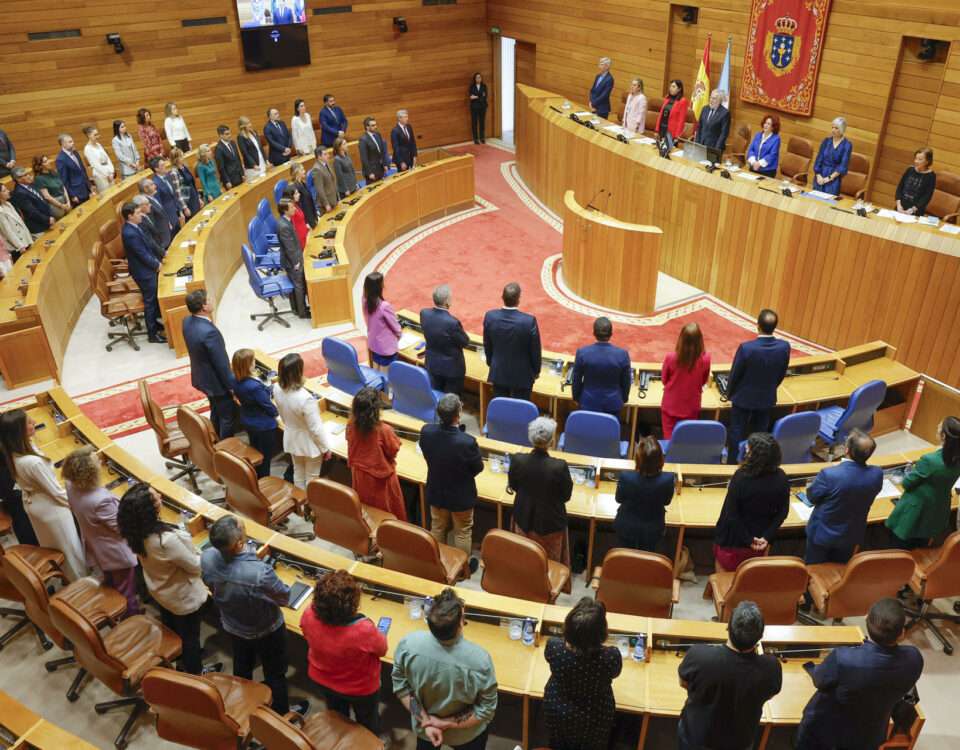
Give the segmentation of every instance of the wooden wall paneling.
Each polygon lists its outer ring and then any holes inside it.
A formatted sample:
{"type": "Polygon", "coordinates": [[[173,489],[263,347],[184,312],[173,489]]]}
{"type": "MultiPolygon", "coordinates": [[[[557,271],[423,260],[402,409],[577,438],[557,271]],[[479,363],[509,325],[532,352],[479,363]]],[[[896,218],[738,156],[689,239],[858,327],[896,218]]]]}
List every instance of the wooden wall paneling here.
{"type": "Polygon", "coordinates": [[[536,79],[536,45],[532,43],[518,39],[515,46],[515,82],[528,85],[535,85],[536,79]]]}
{"type": "Polygon", "coordinates": [[[924,377],[920,400],[910,428],[911,432],[934,444],[939,444],[938,433],[938,427],[943,418],[949,415],[960,416],[960,391],[945,386],[940,383],[924,377]]]}

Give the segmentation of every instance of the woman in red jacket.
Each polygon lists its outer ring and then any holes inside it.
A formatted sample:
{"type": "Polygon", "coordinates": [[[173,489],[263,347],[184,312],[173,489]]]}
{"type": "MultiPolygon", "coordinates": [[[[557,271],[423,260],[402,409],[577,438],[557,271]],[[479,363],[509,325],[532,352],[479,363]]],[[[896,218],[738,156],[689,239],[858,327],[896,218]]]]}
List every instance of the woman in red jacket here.
{"type": "Polygon", "coordinates": [[[684,95],[684,89],[682,81],[678,79],[674,79],[669,83],[668,96],[664,101],[658,116],[655,133],[659,141],[666,138],[668,133],[673,142],[680,139],[684,128],[689,104],[684,95]]]}
{"type": "Polygon", "coordinates": [[[300,206],[299,202],[301,197],[298,188],[294,185],[288,185],[283,192],[283,197],[293,202],[293,211],[290,217],[295,232],[300,242],[302,248],[306,247],[308,228],[304,213],[300,206]]]}
{"type": "Polygon", "coordinates": [[[667,355],[662,366],[662,380],[664,388],[661,409],[664,439],[670,440],[675,424],[682,420],[699,419],[702,391],[709,377],[711,359],[709,353],[705,352],[702,334],[697,323],[688,323],[680,332],[674,352],[667,355]]]}

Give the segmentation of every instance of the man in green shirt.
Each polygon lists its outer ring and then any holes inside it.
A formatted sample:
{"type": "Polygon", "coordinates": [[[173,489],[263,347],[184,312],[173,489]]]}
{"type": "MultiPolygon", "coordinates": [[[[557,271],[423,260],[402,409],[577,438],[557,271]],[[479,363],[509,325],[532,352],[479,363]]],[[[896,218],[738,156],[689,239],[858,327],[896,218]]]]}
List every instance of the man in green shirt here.
{"type": "Polygon", "coordinates": [[[427,750],[445,744],[459,750],[485,750],[488,726],[494,715],[498,700],[497,683],[492,660],[488,652],[463,638],[464,604],[452,588],[446,588],[435,600],[427,620],[429,632],[421,631],[409,634],[398,645],[395,653],[392,677],[394,692],[411,714],[412,726],[418,737],[417,750],[427,750]]]}

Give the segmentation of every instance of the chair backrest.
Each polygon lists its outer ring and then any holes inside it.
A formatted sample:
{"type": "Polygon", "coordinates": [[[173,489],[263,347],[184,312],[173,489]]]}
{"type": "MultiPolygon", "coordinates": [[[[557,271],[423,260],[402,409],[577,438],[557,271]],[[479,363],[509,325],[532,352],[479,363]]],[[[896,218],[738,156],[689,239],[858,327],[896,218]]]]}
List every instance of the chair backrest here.
{"type": "Polygon", "coordinates": [[[274,185],[274,195],[275,203],[278,207],[280,201],[283,197],[284,191],[288,185],[288,181],[285,179],[281,179],[274,185]]]}
{"type": "Polygon", "coordinates": [[[241,244],[241,258],[248,275],[248,282],[250,287],[257,297],[263,297],[262,289],[264,280],[256,268],[256,262],[252,253],[246,244],[241,244]]]}
{"type": "Polygon", "coordinates": [[[792,178],[809,171],[812,159],[812,146],[809,140],[798,137],[790,137],[786,152],[780,157],[780,171],[783,176],[792,178]]]}
{"type": "Polygon", "coordinates": [[[812,460],[811,449],[815,442],[821,423],[821,417],[816,411],[789,414],[776,421],[773,427],[772,434],[779,444],[782,452],[782,463],[787,464],[808,462],[812,460]]]}
{"type": "Polygon", "coordinates": [[[710,420],[681,420],[675,425],[664,460],[669,463],[690,463],[713,464],[722,463],[723,451],[726,440],[726,428],[721,422],[710,420]]]}
{"type": "MultiPolygon", "coordinates": [[[[74,655],[79,665],[118,694],[124,694],[127,682],[125,664],[107,652],[99,630],[75,608],[69,603],[54,596],[49,602],[49,615],[53,624],[71,644],[74,655]]],[[[159,631],[150,634],[158,641],[160,637],[159,631]]]]}
{"type": "Polygon", "coordinates": [[[239,737],[247,732],[227,713],[221,694],[212,683],[203,677],[188,674],[164,667],[155,667],[147,671],[141,683],[144,698],[157,718],[155,727],[160,738],[189,747],[213,750],[237,750],[239,737]]]}
{"type": "Polygon", "coordinates": [[[954,173],[938,171],[936,175],[936,184],[934,192],[926,210],[928,214],[942,218],[960,212],[960,176],[954,173]]]}
{"type": "Polygon", "coordinates": [[[491,400],[488,406],[486,417],[486,424],[487,436],[492,439],[524,446],[530,446],[527,432],[528,424],[539,416],[539,409],[531,402],[526,400],[503,397],[498,397],[491,400]]]}
{"type": "Polygon", "coordinates": [[[356,350],[351,343],[332,337],[327,337],[322,340],[322,355],[328,368],[327,381],[331,386],[354,396],[364,386],[364,378],[360,367],[356,350]]]}
{"type": "Polygon", "coordinates": [[[101,315],[105,315],[108,304],[110,300],[109,288],[106,282],[97,272],[96,263],[92,258],[87,261],[88,282],[94,294],[100,303],[101,309],[101,315]]]}
{"type": "Polygon", "coordinates": [[[446,572],[441,561],[438,543],[425,529],[410,523],[398,520],[388,520],[381,523],[376,532],[377,545],[383,555],[383,567],[441,583],[446,583],[446,572]]]}
{"type": "Polygon", "coordinates": [[[138,381],[138,388],[141,405],[144,415],[145,420],[155,434],[161,454],[164,452],[165,441],[169,438],[169,431],[167,427],[161,407],[153,400],[150,394],[149,387],[146,379],[142,379],[138,381]]]}
{"type": "Polygon", "coordinates": [[[393,397],[392,406],[395,411],[421,420],[425,422],[433,422],[437,421],[436,411],[438,398],[431,387],[429,376],[424,368],[399,361],[394,361],[388,368],[388,379],[393,391],[393,397]]]}
{"type": "Polygon", "coordinates": [[[356,555],[366,555],[370,552],[371,540],[371,530],[363,515],[361,502],[357,493],[350,487],[330,480],[317,478],[308,482],[306,490],[307,500],[313,514],[314,531],[317,537],[350,550],[356,555]]]}
{"type": "Polygon", "coordinates": [[[839,443],[845,440],[850,431],[858,429],[868,432],[872,429],[875,413],[884,400],[887,387],[885,382],[881,380],[871,380],[859,387],[852,393],[848,404],[836,425],[834,443],[839,443]]]}
{"type": "Polygon", "coordinates": [[[262,706],[254,710],[250,717],[251,734],[257,741],[270,750],[382,750],[383,745],[379,738],[364,727],[345,718],[336,711],[328,710],[318,713],[311,713],[308,722],[310,726],[310,737],[298,727],[285,719],[266,706],[262,706]]]}
{"type": "Polygon", "coordinates": [[[740,125],[735,131],[729,144],[728,149],[732,154],[740,154],[745,155],[750,143],[751,137],[751,132],[749,127],[745,125],[740,125]]]}
{"type": "MultiPolygon", "coordinates": [[[[6,556],[4,547],[0,544],[0,599],[4,599],[8,601],[22,603],[24,598],[10,581],[6,574],[5,568],[3,562],[6,556]]],[[[7,514],[0,511],[0,533],[5,534],[10,533],[12,526],[12,520],[7,514]]]]}
{"type": "Polygon", "coordinates": [[[493,529],[484,536],[481,551],[484,568],[481,584],[483,591],[547,604],[551,599],[551,587],[548,575],[548,559],[545,551],[539,543],[518,534],[503,530],[493,529]]]}
{"type": "Polygon", "coordinates": [[[644,128],[648,131],[655,131],[658,116],[663,104],[663,98],[648,97],[647,104],[647,110],[645,116],[644,128]]]}
{"type": "Polygon", "coordinates": [[[841,194],[856,198],[860,191],[865,190],[870,171],[870,162],[868,158],[862,154],[852,153],[849,161],[847,174],[842,177],[840,191],[841,194]]]}
{"type": "Polygon", "coordinates": [[[260,489],[256,472],[249,462],[233,454],[223,450],[215,450],[213,458],[214,467],[226,489],[226,503],[237,512],[263,525],[269,525],[271,521],[269,510],[269,502],[260,489]]]}
{"type": "Polygon", "coordinates": [[[187,405],[181,405],[177,411],[177,420],[179,428],[189,443],[188,455],[191,462],[216,482],[222,482],[214,464],[214,446],[217,441],[213,426],[209,419],[201,415],[187,405]]]}
{"type": "Polygon", "coordinates": [[[720,621],[728,622],[733,611],[740,602],[746,600],[756,602],[763,614],[765,623],[769,625],[792,625],[796,620],[797,608],[800,598],[806,590],[809,576],[802,560],[798,557],[784,556],[769,556],[746,559],[738,566],[730,589],[725,596],[720,621]]]}
{"type": "Polygon", "coordinates": [[[248,240],[255,255],[259,256],[265,254],[268,250],[263,227],[263,223],[259,216],[256,215],[248,221],[248,240]]]}
{"type": "Polygon", "coordinates": [[[620,424],[617,418],[609,414],[584,410],[573,411],[568,417],[564,429],[564,451],[605,458],[620,458],[620,424]]]}
{"type": "Polygon", "coordinates": [[[306,183],[307,188],[310,192],[311,196],[316,203],[317,200],[317,193],[315,185],[314,177],[314,173],[313,168],[307,172],[306,183]]]}
{"type": "Polygon", "coordinates": [[[8,582],[17,592],[19,600],[23,602],[27,617],[35,626],[39,628],[60,648],[64,648],[66,644],[63,636],[53,624],[49,615],[49,596],[42,577],[14,547],[2,559],[3,572],[8,582]]]}
{"type": "Polygon", "coordinates": [[[941,548],[939,557],[928,567],[926,573],[927,577],[924,592],[924,598],[928,600],[939,598],[960,596],[960,531],[952,533],[948,536],[941,548]]]}
{"type": "Polygon", "coordinates": [[[108,257],[115,260],[126,259],[126,254],[123,245],[121,230],[122,222],[112,219],[101,225],[99,229],[99,238],[103,245],[103,249],[108,257]]]}
{"type": "Polygon", "coordinates": [[[277,229],[276,218],[271,209],[267,198],[262,198],[257,205],[257,215],[262,224],[262,231],[271,234],[275,234],[277,229]]]}
{"type": "Polygon", "coordinates": [[[659,554],[622,548],[614,548],[608,551],[603,561],[596,598],[604,604],[608,611],[631,615],[664,618],[672,617],[674,579],[673,567],[669,559],[659,554]]]}
{"type": "Polygon", "coordinates": [[[825,615],[834,618],[865,615],[876,601],[886,597],[895,597],[898,591],[911,580],[915,567],[915,561],[908,552],[896,550],[880,550],[855,554],[846,565],[843,576],[829,591],[825,615]]]}

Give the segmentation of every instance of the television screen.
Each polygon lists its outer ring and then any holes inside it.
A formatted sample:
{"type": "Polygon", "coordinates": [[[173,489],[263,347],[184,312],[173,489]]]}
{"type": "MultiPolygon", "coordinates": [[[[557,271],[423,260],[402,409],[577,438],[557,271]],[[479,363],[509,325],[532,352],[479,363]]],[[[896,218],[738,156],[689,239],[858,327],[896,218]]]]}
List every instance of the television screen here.
{"type": "Polygon", "coordinates": [[[289,24],[277,26],[266,26],[241,29],[243,51],[246,71],[254,71],[285,67],[309,65],[311,61],[307,24],[289,24]]]}
{"type": "Polygon", "coordinates": [[[237,0],[237,5],[240,24],[243,29],[294,24],[303,24],[307,23],[305,4],[307,0],[237,0]]]}

